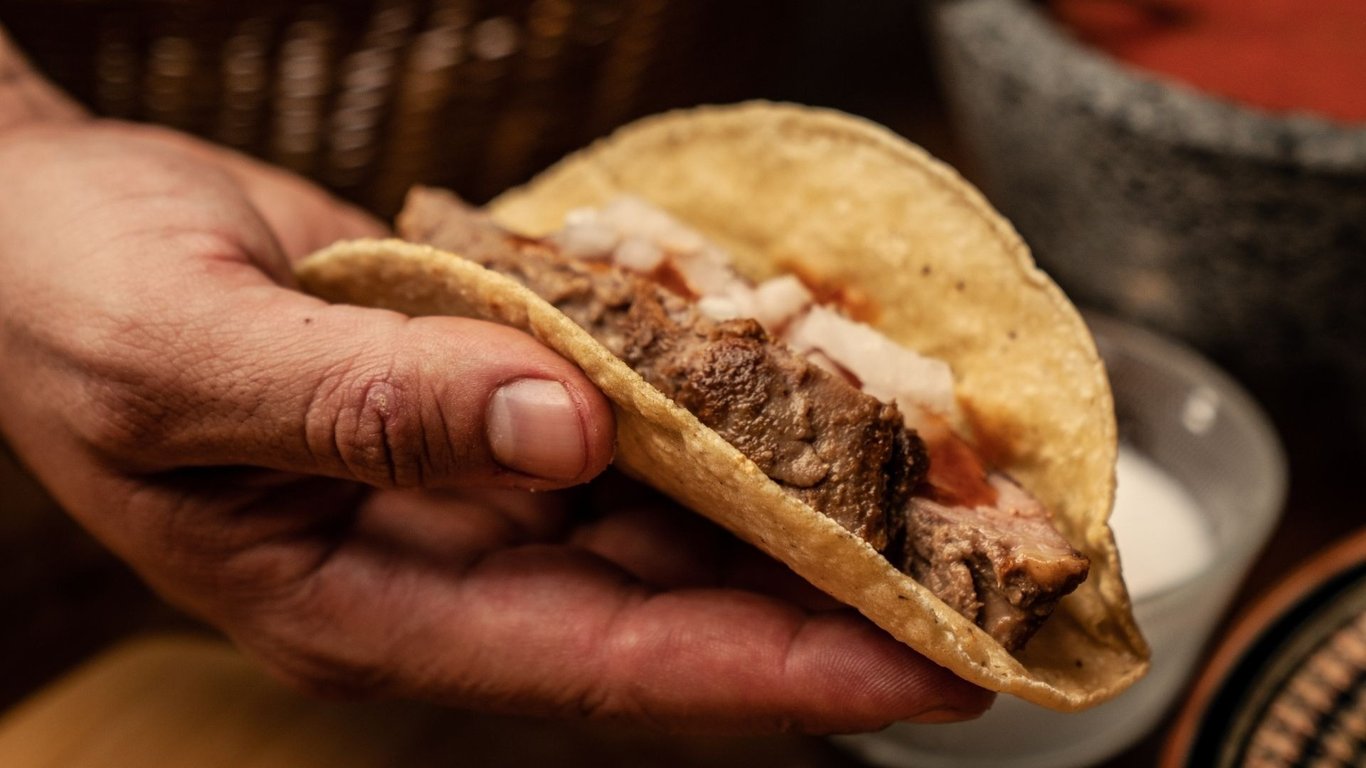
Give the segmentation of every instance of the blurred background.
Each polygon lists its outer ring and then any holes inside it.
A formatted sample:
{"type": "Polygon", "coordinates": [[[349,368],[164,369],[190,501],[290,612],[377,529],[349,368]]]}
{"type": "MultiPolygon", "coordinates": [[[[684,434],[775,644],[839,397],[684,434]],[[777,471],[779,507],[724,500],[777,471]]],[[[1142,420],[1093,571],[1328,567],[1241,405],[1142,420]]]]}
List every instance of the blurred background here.
{"type": "Polygon", "coordinates": [[[761,97],[836,105],[911,131],[922,127],[936,97],[920,5],[883,0],[861,3],[857,12],[815,0],[742,2],[643,0],[344,0],[324,3],[216,2],[50,2],[8,0],[0,4],[6,24],[43,70],[102,115],[164,123],[218,140],[320,180],[340,193],[381,213],[395,213],[403,192],[414,182],[443,184],[479,201],[529,177],[534,171],[635,116],[691,104],[761,97]]]}
{"type": "MultiPolygon", "coordinates": [[[[1350,486],[1366,462],[1366,123],[1353,115],[1304,114],[1314,88],[1291,83],[1287,103],[1253,104],[1258,96],[1224,88],[1221,56],[1256,81],[1285,68],[1293,47],[1259,54],[1244,37],[1192,54],[1133,44],[1164,24],[1188,31],[1203,12],[1235,5],[1214,0],[1081,0],[1056,4],[1068,27],[1029,0],[861,0],[857,4],[810,0],[339,0],[324,3],[182,0],[0,0],[0,21],[40,69],[99,115],[161,123],[198,134],[307,175],[382,216],[392,216],[412,183],[438,184],[481,202],[635,117],[675,107],[760,97],[834,107],[883,123],[961,170],[1019,227],[1041,263],[1081,305],[1104,310],[1190,342],[1226,368],[1266,406],[1288,446],[1292,481],[1287,518],[1243,590],[1253,596],[1323,545],[1366,522],[1350,486]]],[[[118,637],[149,628],[195,628],[146,592],[127,570],[81,533],[0,449],[0,710],[118,637]]],[[[1118,764],[1151,764],[1158,743],[1151,739],[1118,764]]],[[[1323,4],[1360,21],[1358,0],[1323,4]]],[[[1334,36],[1360,43],[1366,31],[1340,23],[1334,36]]],[[[1353,110],[1360,94],[1347,86],[1337,102],[1353,110]]]]}

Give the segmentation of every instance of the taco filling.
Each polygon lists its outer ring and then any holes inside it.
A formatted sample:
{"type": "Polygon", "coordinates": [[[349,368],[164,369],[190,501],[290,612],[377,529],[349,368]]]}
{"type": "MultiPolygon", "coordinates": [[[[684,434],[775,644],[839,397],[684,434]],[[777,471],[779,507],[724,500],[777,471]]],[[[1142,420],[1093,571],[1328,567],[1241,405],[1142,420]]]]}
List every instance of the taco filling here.
{"type": "Polygon", "coordinates": [[[856,320],[859,303],[788,274],[753,285],[734,272],[724,252],[661,210],[632,197],[621,198],[600,209],[576,209],[559,231],[538,240],[511,234],[449,193],[420,189],[413,192],[399,221],[401,237],[445,250],[520,282],[575,322],[651,384],[740,451],[789,494],[842,525],[1008,649],[1020,649],[1062,598],[1086,578],[1089,562],[1053,527],[1050,512],[1011,478],[989,467],[949,425],[956,409],[952,374],[946,363],[917,355],[856,320]]]}

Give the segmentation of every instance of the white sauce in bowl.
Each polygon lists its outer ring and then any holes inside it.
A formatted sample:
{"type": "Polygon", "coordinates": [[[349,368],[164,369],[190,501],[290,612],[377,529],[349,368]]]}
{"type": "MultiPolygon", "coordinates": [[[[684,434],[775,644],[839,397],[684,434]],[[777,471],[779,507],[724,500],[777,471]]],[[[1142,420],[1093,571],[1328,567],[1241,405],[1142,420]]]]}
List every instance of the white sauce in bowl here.
{"type": "Polygon", "coordinates": [[[1213,557],[1214,543],[1208,519],[1187,489],[1160,468],[1150,459],[1127,446],[1121,445],[1117,465],[1117,490],[1114,510],[1110,522],[1120,554],[1124,578],[1133,599],[1156,593],[1188,579],[1207,567],[1213,557]]]}

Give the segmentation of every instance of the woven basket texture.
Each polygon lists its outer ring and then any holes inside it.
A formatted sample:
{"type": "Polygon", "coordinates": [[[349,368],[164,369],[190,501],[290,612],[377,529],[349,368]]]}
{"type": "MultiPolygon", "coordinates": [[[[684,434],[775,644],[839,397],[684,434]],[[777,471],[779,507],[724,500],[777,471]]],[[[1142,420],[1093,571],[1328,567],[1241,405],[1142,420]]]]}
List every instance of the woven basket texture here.
{"type": "Polygon", "coordinates": [[[101,115],[167,124],[239,149],[315,179],[348,198],[384,215],[395,212],[407,187],[415,183],[441,184],[480,201],[523,179],[560,156],[638,115],[707,98],[707,46],[701,36],[713,4],[708,0],[340,0],[323,3],[185,0],[95,2],[91,0],[2,0],[0,17],[41,69],[101,115]]]}

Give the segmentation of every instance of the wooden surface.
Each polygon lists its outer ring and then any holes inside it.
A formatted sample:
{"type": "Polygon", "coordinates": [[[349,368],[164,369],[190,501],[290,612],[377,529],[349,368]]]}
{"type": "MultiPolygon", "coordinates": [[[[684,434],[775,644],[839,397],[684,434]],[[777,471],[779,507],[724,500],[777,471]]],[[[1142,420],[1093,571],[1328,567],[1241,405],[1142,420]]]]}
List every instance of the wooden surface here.
{"type": "Polygon", "coordinates": [[[311,700],[274,682],[222,641],[192,636],[157,636],[129,641],[94,659],[0,719],[0,766],[7,768],[123,768],[130,766],[217,768],[378,768],[382,766],[655,766],[663,768],[782,765],[794,768],[836,768],[856,764],[822,740],[802,736],[689,738],[606,723],[576,723],[469,714],[406,702],[345,703],[311,700]]]}

